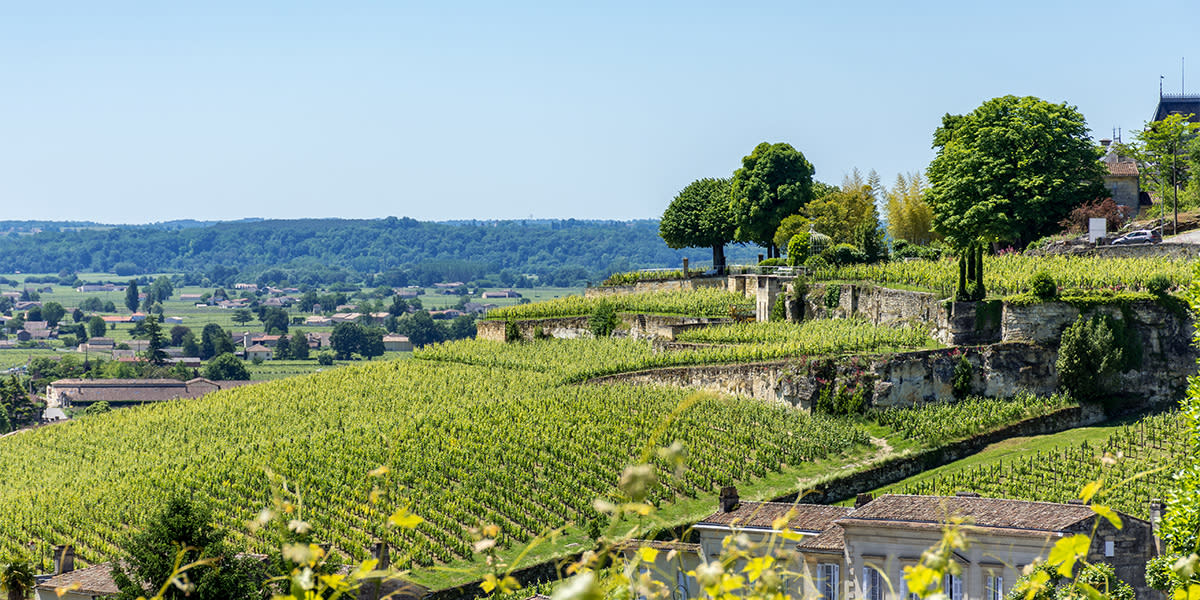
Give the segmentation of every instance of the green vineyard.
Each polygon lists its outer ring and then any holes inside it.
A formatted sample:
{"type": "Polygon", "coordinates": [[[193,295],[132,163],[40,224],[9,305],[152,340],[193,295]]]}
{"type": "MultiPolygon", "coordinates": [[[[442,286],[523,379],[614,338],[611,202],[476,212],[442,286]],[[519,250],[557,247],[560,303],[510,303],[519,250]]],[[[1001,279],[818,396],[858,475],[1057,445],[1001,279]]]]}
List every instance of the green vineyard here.
{"type": "Polygon", "coordinates": [[[952,495],[960,491],[973,491],[989,497],[1006,497],[1061,502],[1077,498],[1081,488],[1089,482],[1102,479],[1104,483],[1099,501],[1132,515],[1148,519],[1148,501],[1153,498],[1164,499],[1171,486],[1174,473],[1193,458],[1188,429],[1179,411],[1144,418],[1133,425],[1123,426],[1099,444],[1081,444],[954,472],[890,489],[896,493],[931,495],[952,495]]]}
{"type": "MultiPolygon", "coordinates": [[[[1192,279],[1191,263],[1180,259],[1150,258],[1110,258],[1067,256],[1028,256],[1012,254],[984,257],[984,285],[991,294],[1008,295],[1028,292],[1031,276],[1040,271],[1051,273],[1060,288],[1103,289],[1119,291],[1145,289],[1145,283],[1154,275],[1164,275],[1176,286],[1184,286],[1192,279]]],[[[865,265],[854,265],[816,270],[812,276],[818,281],[869,281],[881,284],[900,284],[951,293],[956,287],[959,264],[951,258],[938,261],[896,261],[865,265]]]]}
{"type": "Polygon", "coordinates": [[[655,292],[643,292],[631,294],[615,294],[602,297],[566,296],[538,303],[522,304],[488,310],[487,319],[524,319],[581,316],[593,314],[602,303],[608,303],[618,312],[630,312],[701,317],[729,317],[732,309],[753,310],[753,300],[743,295],[713,288],[701,288],[694,290],[655,292]]]}

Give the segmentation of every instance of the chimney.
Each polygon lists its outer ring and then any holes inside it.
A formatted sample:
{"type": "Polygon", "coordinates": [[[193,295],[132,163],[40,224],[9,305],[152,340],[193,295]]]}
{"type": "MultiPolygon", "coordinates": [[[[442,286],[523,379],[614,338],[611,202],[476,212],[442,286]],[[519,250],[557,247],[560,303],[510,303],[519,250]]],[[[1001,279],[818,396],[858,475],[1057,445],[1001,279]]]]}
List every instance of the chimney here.
{"type": "Polygon", "coordinates": [[[977,492],[972,491],[968,491],[962,490],[964,491],[957,491],[955,495],[956,497],[971,498],[978,498],[982,496],[977,492]]]}
{"type": "Polygon", "coordinates": [[[53,562],[54,569],[53,574],[59,575],[73,571],[74,569],[75,552],[71,545],[58,545],[54,547],[53,562]]]}
{"type": "Polygon", "coordinates": [[[1074,505],[1085,505],[1085,502],[1081,499],[1077,498],[1073,498],[1069,500],[1068,500],[1067,504],[1074,505]]]}
{"type": "Polygon", "coordinates": [[[719,503],[720,511],[726,513],[731,512],[737,508],[739,503],[739,495],[736,487],[730,486],[722,487],[719,498],[719,503]]]}
{"type": "Polygon", "coordinates": [[[867,504],[873,500],[873,494],[869,492],[857,494],[855,502],[854,508],[859,508],[867,504]]]}
{"type": "Polygon", "coordinates": [[[1103,139],[1099,140],[1099,142],[1102,146],[1102,147],[1106,148],[1112,143],[1112,139],[1103,139]]]}

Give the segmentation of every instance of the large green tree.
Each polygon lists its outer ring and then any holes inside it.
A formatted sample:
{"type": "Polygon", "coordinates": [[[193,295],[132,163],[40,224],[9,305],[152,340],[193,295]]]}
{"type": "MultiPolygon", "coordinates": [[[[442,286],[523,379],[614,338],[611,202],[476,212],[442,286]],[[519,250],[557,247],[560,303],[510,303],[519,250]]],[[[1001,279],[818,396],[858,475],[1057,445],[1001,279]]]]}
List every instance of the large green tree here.
{"type": "Polygon", "coordinates": [[[138,286],[136,280],[130,280],[127,286],[125,296],[125,306],[132,312],[136,312],[140,303],[138,286]]]}
{"type": "Polygon", "coordinates": [[[245,366],[244,362],[232,353],[223,353],[207,363],[204,368],[203,376],[211,380],[237,380],[241,381],[248,380],[250,376],[245,366]]]}
{"type": "Polygon", "coordinates": [[[723,273],[725,265],[724,246],[733,240],[735,228],[730,210],[730,184],[728,179],[705,178],[694,181],[678,193],[664,212],[660,224],[660,235],[670,248],[711,247],[713,254],[713,264],[718,273],[723,273]]]}
{"type": "Polygon", "coordinates": [[[210,512],[204,507],[182,496],[174,496],[142,531],[132,534],[122,548],[126,555],[122,560],[114,562],[113,579],[120,591],[115,597],[121,600],[144,597],[148,589],[156,592],[165,587],[164,599],[261,599],[266,578],[266,568],[254,557],[237,557],[235,552],[224,540],[226,534],[213,526],[210,512]],[[180,564],[188,564],[202,560],[212,561],[189,569],[185,573],[190,589],[185,590],[176,585],[166,585],[171,579],[181,551],[183,555],[180,564]]]}
{"type": "Polygon", "coordinates": [[[963,246],[976,238],[1014,243],[1019,246],[1057,230],[1057,225],[1076,206],[1106,195],[1102,182],[1103,167],[1083,116],[1074,106],[1054,104],[1032,97],[1006,96],[989,100],[967,115],[944,115],[942,125],[935,131],[933,145],[937,153],[927,170],[930,188],[925,198],[933,210],[933,230],[946,236],[954,245],[963,246]]]}
{"type": "Polygon", "coordinates": [[[168,357],[166,353],[163,349],[167,344],[167,340],[163,333],[160,325],[155,317],[151,316],[146,318],[142,325],[144,337],[147,341],[147,347],[143,355],[146,360],[155,365],[163,365],[168,357]]]}
{"type": "Polygon", "coordinates": [[[731,181],[731,211],[736,228],[734,240],[744,242],[751,242],[766,247],[771,257],[779,257],[779,251],[773,243],[774,234],[784,217],[799,213],[812,197],[812,178],[815,170],[802,153],[786,143],[771,144],[763,142],[742,159],[742,167],[735,172],[731,181]]]}

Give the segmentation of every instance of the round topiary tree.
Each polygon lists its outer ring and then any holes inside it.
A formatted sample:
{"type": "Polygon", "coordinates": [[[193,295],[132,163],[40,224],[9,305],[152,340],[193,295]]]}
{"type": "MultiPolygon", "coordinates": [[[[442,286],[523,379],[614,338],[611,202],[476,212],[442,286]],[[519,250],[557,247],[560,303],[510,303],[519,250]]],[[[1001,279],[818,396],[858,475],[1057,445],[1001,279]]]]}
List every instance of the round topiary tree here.
{"type": "Polygon", "coordinates": [[[1051,275],[1045,271],[1038,271],[1030,278],[1030,292],[1036,297],[1044,301],[1049,301],[1055,299],[1058,294],[1057,284],[1051,275]]]}

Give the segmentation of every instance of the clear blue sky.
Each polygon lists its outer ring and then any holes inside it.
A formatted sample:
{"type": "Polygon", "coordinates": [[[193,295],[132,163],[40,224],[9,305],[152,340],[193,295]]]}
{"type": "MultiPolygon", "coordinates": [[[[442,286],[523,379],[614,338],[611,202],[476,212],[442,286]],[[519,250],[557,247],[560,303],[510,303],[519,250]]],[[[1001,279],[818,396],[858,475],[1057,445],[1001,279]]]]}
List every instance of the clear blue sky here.
{"type": "MultiPolygon", "coordinates": [[[[1169,91],[1180,91],[1180,58],[1195,48],[1195,2],[957,2],[939,2],[489,2],[2,2],[0,12],[0,219],[76,219],[119,222],[256,217],[411,217],[424,220],[475,218],[656,218],[678,190],[697,177],[729,175],[757,142],[786,140],[805,153],[822,181],[837,183],[851,168],[876,169],[889,184],[898,172],[923,171],[931,157],[930,139],[943,114],[967,112],[989,97],[1014,93],[1077,105],[1099,139],[1115,128],[1138,129],[1153,114],[1161,74],[1169,91]]],[[[1200,53],[1193,53],[1189,79],[1200,90],[1200,53]]]]}

